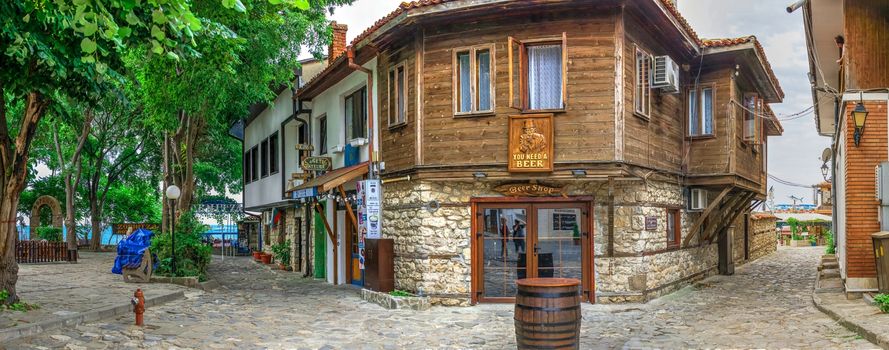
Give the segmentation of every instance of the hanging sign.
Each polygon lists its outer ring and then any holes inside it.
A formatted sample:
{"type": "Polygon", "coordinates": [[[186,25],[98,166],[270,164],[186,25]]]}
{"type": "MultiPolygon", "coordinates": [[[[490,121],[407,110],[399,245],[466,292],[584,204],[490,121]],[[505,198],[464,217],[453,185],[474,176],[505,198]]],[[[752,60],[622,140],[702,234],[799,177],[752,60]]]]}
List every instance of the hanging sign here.
{"type": "Polygon", "coordinates": [[[304,180],[309,178],[312,177],[312,174],[308,172],[303,172],[301,173],[292,173],[291,179],[296,180],[304,180]]]}
{"type": "Polygon", "coordinates": [[[365,193],[364,204],[366,208],[366,220],[367,238],[372,239],[377,239],[381,238],[381,200],[382,196],[381,191],[381,184],[379,180],[365,180],[365,186],[364,191],[365,193]]]}
{"type": "Polygon", "coordinates": [[[292,191],[292,199],[310,198],[313,197],[317,196],[317,188],[315,187],[311,187],[309,188],[300,189],[292,191]]]}
{"type": "Polygon", "coordinates": [[[331,157],[307,157],[302,160],[301,166],[303,170],[310,171],[325,171],[331,168],[331,157]]]}
{"type": "Polygon", "coordinates": [[[494,190],[506,196],[517,197],[534,197],[557,196],[568,197],[563,191],[563,188],[559,187],[553,187],[540,184],[530,183],[519,183],[517,184],[506,184],[495,187],[494,190]]]}
{"type": "Polygon", "coordinates": [[[551,172],[553,168],[553,123],[552,114],[532,114],[530,115],[515,115],[509,116],[508,167],[508,172],[551,172]]]}
{"type": "Polygon", "coordinates": [[[303,151],[313,151],[314,149],[313,145],[309,144],[296,144],[295,147],[296,150],[303,151]]]}
{"type": "Polygon", "coordinates": [[[358,252],[359,268],[363,270],[365,267],[365,240],[367,232],[366,221],[367,222],[365,200],[364,201],[366,185],[364,181],[356,181],[356,195],[357,217],[357,225],[359,233],[358,236],[358,252]]]}
{"type": "Polygon", "coordinates": [[[135,231],[141,228],[149,230],[159,234],[160,228],[159,224],[153,223],[116,223],[112,225],[112,230],[113,234],[118,235],[123,235],[127,234],[129,230],[135,231]]]}

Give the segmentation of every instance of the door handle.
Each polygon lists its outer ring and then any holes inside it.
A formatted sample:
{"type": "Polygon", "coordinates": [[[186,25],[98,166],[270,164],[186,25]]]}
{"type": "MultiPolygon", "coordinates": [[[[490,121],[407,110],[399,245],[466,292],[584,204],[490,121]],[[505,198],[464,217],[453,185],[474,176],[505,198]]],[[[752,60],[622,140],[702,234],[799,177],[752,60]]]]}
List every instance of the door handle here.
{"type": "Polygon", "coordinates": [[[540,249],[535,242],[534,246],[533,251],[536,256],[538,254],[540,249]]]}

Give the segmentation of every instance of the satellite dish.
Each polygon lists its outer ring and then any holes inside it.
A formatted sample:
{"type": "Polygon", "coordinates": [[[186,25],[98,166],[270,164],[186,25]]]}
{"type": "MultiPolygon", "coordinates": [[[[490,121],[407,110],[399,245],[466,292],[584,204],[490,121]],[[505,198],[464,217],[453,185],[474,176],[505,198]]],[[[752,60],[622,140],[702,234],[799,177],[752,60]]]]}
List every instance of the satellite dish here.
{"type": "Polygon", "coordinates": [[[832,152],[831,153],[831,148],[827,147],[829,148],[825,148],[822,153],[821,160],[826,163],[826,162],[830,161],[832,152]]]}

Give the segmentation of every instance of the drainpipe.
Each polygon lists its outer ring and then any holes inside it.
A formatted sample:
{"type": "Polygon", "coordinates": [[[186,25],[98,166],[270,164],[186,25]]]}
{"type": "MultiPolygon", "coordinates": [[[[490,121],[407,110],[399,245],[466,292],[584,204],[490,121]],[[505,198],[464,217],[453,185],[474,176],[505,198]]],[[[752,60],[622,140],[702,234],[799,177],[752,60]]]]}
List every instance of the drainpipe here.
{"type": "Polygon", "coordinates": [[[368,179],[372,179],[376,178],[374,165],[376,160],[375,141],[374,143],[375,135],[373,105],[373,71],[355,63],[354,60],[354,49],[351,45],[346,48],[346,50],[348,61],[348,65],[351,69],[363,72],[367,74],[367,97],[368,129],[369,142],[368,145],[370,162],[369,163],[368,179]]]}
{"type": "Polygon", "coordinates": [[[841,107],[840,105],[841,101],[840,96],[834,95],[835,103],[834,130],[832,146],[834,149],[831,158],[831,198],[832,220],[831,224],[832,228],[833,242],[835,253],[836,255],[837,237],[837,222],[838,218],[837,211],[837,178],[836,173],[837,163],[836,156],[840,149],[837,148],[841,125],[840,123],[841,107]]]}

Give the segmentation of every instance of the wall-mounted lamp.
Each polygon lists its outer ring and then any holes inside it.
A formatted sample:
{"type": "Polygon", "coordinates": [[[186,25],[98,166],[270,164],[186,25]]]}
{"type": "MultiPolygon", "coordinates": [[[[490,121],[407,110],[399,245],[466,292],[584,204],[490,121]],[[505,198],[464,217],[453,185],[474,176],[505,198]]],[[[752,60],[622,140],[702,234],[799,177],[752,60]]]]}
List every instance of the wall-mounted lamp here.
{"type": "Polygon", "coordinates": [[[482,179],[487,177],[486,173],[482,172],[476,172],[472,175],[477,179],[482,179]]]}
{"type": "Polygon", "coordinates": [[[585,177],[587,174],[585,170],[577,169],[573,169],[575,170],[571,170],[572,175],[579,178],[581,177],[585,177]]]}
{"type": "Polygon", "coordinates": [[[823,163],[820,169],[823,177],[825,181],[828,181],[828,177],[827,177],[829,169],[826,162],[824,163],[823,163]]]}
{"type": "Polygon", "coordinates": [[[858,146],[863,132],[868,112],[864,106],[862,102],[858,102],[854,110],[851,112],[854,124],[854,143],[856,147],[858,146]]]}

